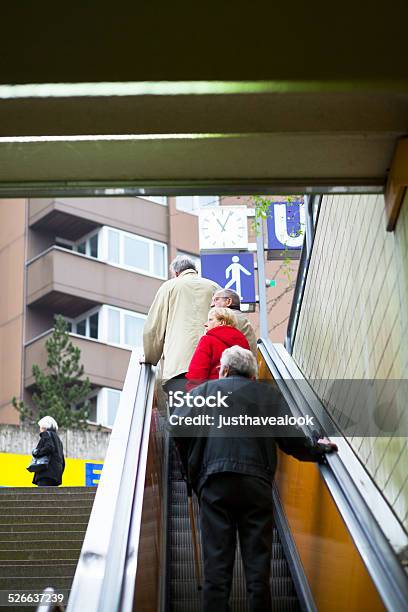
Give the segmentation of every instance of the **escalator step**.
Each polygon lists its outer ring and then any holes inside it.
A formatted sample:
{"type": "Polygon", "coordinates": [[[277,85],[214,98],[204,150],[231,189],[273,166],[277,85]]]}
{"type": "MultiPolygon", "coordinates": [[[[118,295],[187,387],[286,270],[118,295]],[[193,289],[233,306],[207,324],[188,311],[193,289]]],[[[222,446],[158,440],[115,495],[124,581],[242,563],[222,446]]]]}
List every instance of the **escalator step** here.
{"type": "MultiPolygon", "coordinates": [[[[169,589],[169,612],[202,612],[202,593],[197,590],[190,520],[189,517],[186,484],[182,477],[177,457],[172,456],[170,464],[168,531],[169,589]]],[[[274,612],[301,612],[277,530],[273,529],[271,579],[271,591],[274,612]]],[[[249,612],[243,565],[238,543],[234,567],[233,580],[231,592],[231,612],[249,612]]],[[[197,531],[200,539],[199,513],[197,500],[194,495],[193,501],[197,531]]]]}

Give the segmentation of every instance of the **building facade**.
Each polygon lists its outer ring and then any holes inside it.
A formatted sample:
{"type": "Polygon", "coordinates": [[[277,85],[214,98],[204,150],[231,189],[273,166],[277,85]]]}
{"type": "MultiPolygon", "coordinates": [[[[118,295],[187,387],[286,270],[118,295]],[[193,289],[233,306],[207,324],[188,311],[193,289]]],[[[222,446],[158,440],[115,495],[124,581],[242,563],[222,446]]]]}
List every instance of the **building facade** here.
{"type": "MultiPolygon", "coordinates": [[[[2,285],[0,311],[0,423],[17,424],[19,417],[11,402],[13,395],[29,402],[34,389],[33,364],[46,368],[46,341],[52,333],[54,315],[61,314],[67,320],[73,343],[81,349],[81,361],[92,385],[90,421],[110,427],[113,423],[132,348],[141,349],[144,320],[157,290],[168,277],[168,264],[177,254],[186,253],[199,260],[198,209],[203,206],[249,204],[248,198],[220,198],[213,196],[184,196],[186,197],[121,198],[13,199],[0,201],[0,277],[2,285]]],[[[267,277],[276,278],[277,285],[268,292],[271,339],[283,342],[297,265],[293,264],[292,279],[282,267],[282,262],[267,262],[267,277]]],[[[249,315],[257,328],[257,312],[249,315]]],[[[252,228],[249,240],[255,240],[252,228]]]]}

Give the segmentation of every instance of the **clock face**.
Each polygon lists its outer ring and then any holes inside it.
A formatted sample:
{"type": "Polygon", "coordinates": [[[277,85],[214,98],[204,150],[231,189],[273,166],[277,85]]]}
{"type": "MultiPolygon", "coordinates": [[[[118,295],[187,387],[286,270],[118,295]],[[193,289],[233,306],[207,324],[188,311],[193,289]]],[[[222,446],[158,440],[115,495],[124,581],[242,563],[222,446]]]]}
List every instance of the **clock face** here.
{"type": "Polygon", "coordinates": [[[247,210],[246,206],[237,206],[231,207],[219,206],[208,208],[200,209],[199,214],[199,224],[200,246],[200,250],[217,249],[246,249],[248,245],[247,210]]]}

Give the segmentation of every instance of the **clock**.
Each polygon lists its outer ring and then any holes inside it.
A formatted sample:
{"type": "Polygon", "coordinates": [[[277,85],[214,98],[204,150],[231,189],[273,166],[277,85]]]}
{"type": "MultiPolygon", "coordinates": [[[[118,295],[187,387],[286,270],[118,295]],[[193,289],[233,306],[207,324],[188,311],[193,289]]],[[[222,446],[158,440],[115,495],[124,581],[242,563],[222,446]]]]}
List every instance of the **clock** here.
{"type": "Polygon", "coordinates": [[[200,250],[243,249],[248,249],[247,207],[243,206],[218,206],[216,207],[208,207],[200,209],[199,214],[199,230],[200,250]]]}

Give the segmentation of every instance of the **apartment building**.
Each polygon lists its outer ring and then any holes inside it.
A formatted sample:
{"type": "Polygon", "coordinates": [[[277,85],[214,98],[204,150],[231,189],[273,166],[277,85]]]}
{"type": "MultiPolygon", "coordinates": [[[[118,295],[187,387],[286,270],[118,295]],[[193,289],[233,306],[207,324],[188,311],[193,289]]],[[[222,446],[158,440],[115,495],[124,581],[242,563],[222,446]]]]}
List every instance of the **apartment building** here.
{"type": "MultiPolygon", "coordinates": [[[[62,314],[68,322],[72,341],[81,351],[81,360],[92,384],[90,421],[110,427],[113,423],[132,347],[141,350],[143,325],[150,305],[159,287],[168,277],[168,264],[178,253],[186,253],[198,259],[198,209],[203,206],[242,204],[242,198],[220,198],[212,196],[184,196],[180,197],[19,199],[0,201],[0,279],[2,288],[0,303],[0,423],[18,423],[18,414],[11,404],[12,397],[16,396],[29,402],[34,389],[33,364],[46,368],[45,342],[51,335],[55,314],[62,314]]],[[[281,299],[272,298],[270,318],[273,339],[282,341],[286,330],[285,322],[289,311],[292,290],[283,290],[281,299]]],[[[268,262],[267,274],[272,277],[279,268],[279,262],[268,262]]],[[[251,317],[256,327],[258,318],[255,312],[251,317]]]]}

